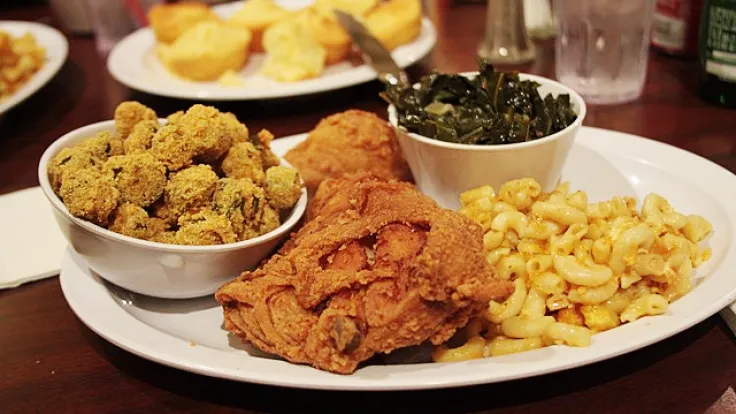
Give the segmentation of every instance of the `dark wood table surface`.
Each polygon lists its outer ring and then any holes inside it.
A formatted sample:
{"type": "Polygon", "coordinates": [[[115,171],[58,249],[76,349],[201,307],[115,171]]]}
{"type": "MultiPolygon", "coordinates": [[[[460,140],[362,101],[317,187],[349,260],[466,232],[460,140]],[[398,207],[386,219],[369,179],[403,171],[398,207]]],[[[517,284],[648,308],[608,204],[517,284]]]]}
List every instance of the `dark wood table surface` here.
{"type": "MultiPolygon", "coordinates": [[[[551,375],[493,385],[423,392],[355,393],[296,390],[224,381],[171,369],[143,359],[115,347],[86,328],[69,309],[62,295],[57,277],[0,292],[0,413],[114,412],[200,412],[293,413],[407,412],[568,413],[680,413],[735,412],[732,387],[736,384],[736,342],[719,316],[714,316],[680,334],[636,352],[596,364],[551,375]]],[[[139,100],[163,115],[190,106],[192,102],[153,97],[120,86],[109,76],[91,37],[70,37],[70,57],[61,71],[47,86],[0,119],[0,194],[37,185],[36,170],[39,157],[49,144],[64,133],[87,124],[111,118],[112,110],[123,99],[139,100]]],[[[696,63],[655,55],[651,57],[644,95],[637,101],[626,105],[591,107],[584,124],[646,136],[690,150],[736,172],[736,112],[711,106],[696,97],[696,63]]],[[[232,111],[253,129],[265,127],[282,136],[310,130],[323,116],[350,108],[361,108],[385,115],[385,107],[377,95],[382,87],[376,82],[325,94],[281,101],[216,103],[220,109],[232,111]]],[[[447,72],[473,70],[475,50],[484,30],[484,5],[470,4],[427,10],[438,29],[438,42],[431,56],[410,70],[415,77],[435,67],[447,72]]],[[[39,20],[57,24],[46,6],[26,6],[0,10],[0,19],[39,20]]],[[[536,61],[519,69],[554,78],[553,44],[540,42],[536,61]]]]}

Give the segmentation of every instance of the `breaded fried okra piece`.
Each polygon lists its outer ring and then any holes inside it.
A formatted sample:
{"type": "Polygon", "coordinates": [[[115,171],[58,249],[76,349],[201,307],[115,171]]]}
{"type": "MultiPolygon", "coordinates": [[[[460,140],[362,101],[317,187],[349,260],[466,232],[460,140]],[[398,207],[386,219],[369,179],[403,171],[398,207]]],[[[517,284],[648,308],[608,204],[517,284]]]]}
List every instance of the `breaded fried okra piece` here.
{"type": "Polygon", "coordinates": [[[140,206],[130,203],[122,203],[117,207],[113,213],[113,218],[109,230],[128,236],[140,239],[150,240],[158,234],[166,231],[168,227],[162,219],[149,217],[148,213],[140,206]]]}
{"type": "Polygon", "coordinates": [[[122,139],[108,132],[98,132],[95,136],[84,141],[79,145],[81,148],[89,150],[91,154],[101,160],[104,160],[111,156],[122,155],[124,151],[124,147],[122,139]]]}
{"type": "Polygon", "coordinates": [[[68,172],[64,174],[60,191],[60,195],[69,212],[76,217],[88,220],[103,227],[107,225],[111,215],[121,201],[120,193],[115,186],[111,175],[102,173],[99,169],[91,167],[68,172]]]}
{"type": "Polygon", "coordinates": [[[209,165],[200,164],[187,168],[171,175],[164,191],[164,201],[162,205],[155,207],[156,216],[172,222],[185,213],[202,209],[209,206],[218,181],[218,177],[209,165]]]}
{"type": "Polygon", "coordinates": [[[297,201],[301,194],[301,181],[298,172],[294,169],[282,166],[274,166],[265,171],[265,189],[268,200],[271,206],[277,209],[286,209],[292,207],[297,201]]]}
{"type": "Polygon", "coordinates": [[[125,154],[133,154],[131,153],[146,151],[151,148],[153,136],[159,130],[159,124],[157,121],[145,120],[135,125],[127,138],[123,141],[124,151],[125,154]]]}
{"type": "Polygon", "coordinates": [[[249,131],[246,125],[240,122],[234,114],[229,112],[225,113],[222,113],[222,121],[228,134],[229,134],[232,140],[232,143],[241,142],[247,142],[249,137],[249,131]]]}
{"type": "Polygon", "coordinates": [[[251,138],[254,144],[254,145],[261,153],[263,169],[267,169],[273,166],[278,166],[280,163],[280,159],[271,151],[270,145],[274,138],[273,134],[267,130],[263,129],[251,138]]]}
{"type": "Polygon", "coordinates": [[[176,233],[176,243],[184,245],[215,245],[219,244],[232,243],[237,240],[230,221],[223,215],[217,213],[210,209],[204,209],[193,214],[187,213],[180,217],[178,221],[179,229],[176,233]]]}
{"type": "Polygon", "coordinates": [[[151,109],[135,101],[126,101],[117,106],[114,113],[114,117],[117,133],[120,138],[123,139],[127,138],[135,125],[141,121],[146,120],[157,121],[158,118],[155,112],[151,109]]]}
{"type": "Polygon", "coordinates": [[[221,166],[222,170],[227,177],[232,178],[241,179],[245,178],[249,179],[258,185],[262,184],[264,177],[263,164],[261,154],[251,142],[241,142],[232,146],[223,160],[221,166]]]}
{"type": "Polygon", "coordinates": [[[165,165],[169,171],[177,171],[188,166],[192,165],[193,159],[196,153],[196,145],[184,132],[184,130],[175,125],[167,125],[160,128],[154,135],[152,139],[151,152],[157,160],[165,165]]]}
{"type": "Polygon", "coordinates": [[[47,167],[47,172],[50,183],[57,195],[62,184],[62,178],[65,172],[73,172],[98,165],[98,161],[89,150],[79,147],[68,147],[62,149],[59,153],[52,158],[47,167]]]}
{"type": "Polygon", "coordinates": [[[225,125],[225,121],[222,114],[216,108],[199,104],[195,104],[176,120],[176,124],[179,130],[183,131],[186,139],[193,142],[195,148],[194,152],[197,159],[207,163],[215,161],[225,154],[232,144],[232,139],[225,125]]]}
{"type": "Polygon", "coordinates": [[[222,178],[218,182],[217,187],[213,196],[213,209],[220,214],[226,216],[231,223],[234,231],[239,237],[251,223],[260,221],[263,206],[267,204],[265,193],[262,188],[255,186],[251,180],[247,179],[222,178]]]}
{"type": "Polygon", "coordinates": [[[154,156],[146,152],[141,152],[132,154],[111,157],[106,163],[104,168],[112,173],[116,188],[120,191],[123,201],[143,207],[147,207],[161,197],[167,184],[166,167],[156,160],[154,156]]]}
{"type": "Polygon", "coordinates": [[[281,222],[279,212],[268,203],[264,203],[260,210],[260,216],[255,220],[246,224],[244,231],[240,235],[240,240],[245,240],[260,236],[273,230],[280,226],[281,222]]]}

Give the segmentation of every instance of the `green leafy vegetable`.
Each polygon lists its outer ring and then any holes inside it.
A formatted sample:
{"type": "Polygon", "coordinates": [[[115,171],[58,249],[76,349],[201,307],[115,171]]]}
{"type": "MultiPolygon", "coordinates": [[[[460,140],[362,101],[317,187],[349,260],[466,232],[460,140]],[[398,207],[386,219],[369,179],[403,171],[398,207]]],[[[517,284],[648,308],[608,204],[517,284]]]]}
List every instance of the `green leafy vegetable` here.
{"type": "Polygon", "coordinates": [[[521,80],[516,72],[502,72],[494,70],[493,66],[481,59],[479,63],[479,75],[472,79],[456,74],[433,73],[422,78],[418,88],[410,87],[390,86],[380,95],[389,103],[396,107],[398,115],[398,124],[415,133],[442,141],[465,144],[490,145],[516,143],[535,140],[558,132],[573,123],[577,117],[571,106],[568,94],[562,94],[554,97],[550,94],[542,98],[537,90],[540,84],[527,80],[521,80]]]}

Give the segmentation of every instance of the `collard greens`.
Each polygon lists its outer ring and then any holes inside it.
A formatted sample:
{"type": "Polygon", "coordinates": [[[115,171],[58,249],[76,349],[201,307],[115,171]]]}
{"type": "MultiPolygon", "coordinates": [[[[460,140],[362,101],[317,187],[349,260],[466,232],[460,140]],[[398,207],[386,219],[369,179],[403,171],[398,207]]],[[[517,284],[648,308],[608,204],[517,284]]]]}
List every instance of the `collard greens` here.
{"type": "Polygon", "coordinates": [[[390,86],[380,95],[388,102],[396,106],[398,114],[398,123],[409,131],[428,137],[447,142],[467,144],[488,145],[515,143],[530,141],[550,135],[569,126],[578,117],[571,107],[569,95],[563,93],[554,98],[550,93],[542,99],[538,91],[539,83],[520,79],[517,72],[498,72],[487,62],[479,59],[479,75],[472,79],[456,74],[433,73],[420,79],[420,88],[395,86],[390,86]]]}

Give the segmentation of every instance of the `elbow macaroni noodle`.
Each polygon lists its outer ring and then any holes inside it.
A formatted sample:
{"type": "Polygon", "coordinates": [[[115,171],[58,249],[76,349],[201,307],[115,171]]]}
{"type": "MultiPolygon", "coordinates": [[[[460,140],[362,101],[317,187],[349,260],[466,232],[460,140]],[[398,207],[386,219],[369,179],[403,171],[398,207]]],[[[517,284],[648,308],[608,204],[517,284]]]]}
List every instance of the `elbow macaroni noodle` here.
{"type": "Polygon", "coordinates": [[[502,303],[490,302],[486,318],[475,319],[464,331],[466,342],[460,347],[448,349],[445,345],[437,346],[433,354],[434,361],[455,361],[515,353],[557,344],[581,347],[590,345],[592,335],[644,317],[665,314],[669,304],[691,290],[691,271],[710,257],[710,250],[698,246],[712,231],[712,226],[703,216],[678,214],[666,199],[653,193],[645,197],[641,211],[636,211],[636,200],[629,197],[615,197],[608,201],[589,204],[587,194],[581,191],[570,193],[568,183],[562,183],[549,193],[543,193],[539,183],[529,177],[504,183],[497,193],[488,185],[461,193],[461,213],[479,223],[485,232],[483,242],[487,260],[496,270],[500,278],[514,281],[514,293],[502,303]]]}

